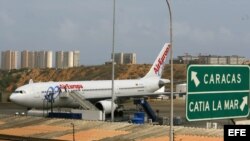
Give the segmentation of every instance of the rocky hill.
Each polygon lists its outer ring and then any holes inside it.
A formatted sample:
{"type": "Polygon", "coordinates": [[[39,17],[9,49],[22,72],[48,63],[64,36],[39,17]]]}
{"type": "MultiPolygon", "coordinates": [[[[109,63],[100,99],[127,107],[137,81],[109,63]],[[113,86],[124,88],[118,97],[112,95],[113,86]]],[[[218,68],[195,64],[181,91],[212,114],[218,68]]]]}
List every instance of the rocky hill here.
{"type": "MultiPolygon", "coordinates": [[[[86,80],[111,80],[111,65],[100,65],[98,66],[84,66],[72,68],[64,69],[22,69],[7,71],[0,71],[0,91],[5,92],[11,92],[18,87],[28,83],[31,78],[35,82],[39,82],[39,81],[43,82],[52,81],[63,81],[86,80]]],[[[147,64],[140,65],[115,65],[115,79],[134,79],[143,77],[150,69],[151,65],[147,64]]],[[[182,65],[178,64],[179,65],[174,65],[174,79],[176,82],[186,80],[186,65],[182,65]]],[[[166,65],[164,70],[163,77],[164,78],[170,79],[170,65],[166,65]]]]}

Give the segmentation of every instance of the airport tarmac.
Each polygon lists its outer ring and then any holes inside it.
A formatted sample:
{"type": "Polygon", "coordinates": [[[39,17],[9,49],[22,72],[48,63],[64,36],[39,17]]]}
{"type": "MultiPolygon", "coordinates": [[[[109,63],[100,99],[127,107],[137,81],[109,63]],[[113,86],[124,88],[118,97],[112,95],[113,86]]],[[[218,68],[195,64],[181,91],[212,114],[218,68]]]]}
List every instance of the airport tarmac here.
{"type": "Polygon", "coordinates": [[[19,113],[26,112],[27,112],[27,109],[26,108],[10,102],[5,102],[7,103],[0,103],[0,114],[14,115],[17,111],[19,113]]]}
{"type": "MultiPolygon", "coordinates": [[[[182,120],[181,126],[189,127],[193,127],[206,128],[208,122],[211,123],[215,123],[217,127],[223,129],[224,125],[229,125],[233,124],[232,120],[231,119],[219,120],[194,121],[190,122],[186,120],[186,106],[185,99],[181,99],[174,99],[174,103],[173,101],[174,107],[174,118],[176,117],[180,117],[182,120]]],[[[149,100],[148,100],[151,106],[155,111],[158,110],[159,112],[159,116],[169,118],[170,116],[170,100],[151,99],[149,100]]],[[[128,108],[132,108],[134,107],[133,103],[125,103],[124,106],[128,108]]]]}
{"type": "MultiPolygon", "coordinates": [[[[229,125],[234,123],[229,119],[221,120],[201,121],[196,121],[188,122],[185,117],[185,100],[183,99],[175,99],[174,102],[174,117],[182,118],[181,119],[181,126],[190,127],[195,127],[206,128],[207,126],[207,122],[214,123],[216,123],[217,128],[221,128],[222,129],[225,124],[229,125]]],[[[153,109],[155,111],[159,111],[158,114],[160,117],[164,117],[168,119],[170,116],[170,100],[150,99],[148,101],[153,109]]],[[[0,114],[14,115],[17,111],[20,114],[24,112],[25,113],[27,113],[27,109],[24,107],[19,106],[13,103],[0,103],[0,114]]],[[[132,112],[137,110],[136,104],[135,106],[133,103],[133,101],[129,101],[124,103],[123,102],[124,108],[124,109],[128,111],[133,111],[131,112],[124,112],[129,114],[132,115],[134,114],[132,112]]]]}
{"type": "MultiPolygon", "coordinates": [[[[127,121],[111,123],[112,122],[94,121],[81,120],[63,119],[53,119],[41,117],[34,117],[19,115],[15,115],[16,112],[22,113],[23,112],[27,112],[26,108],[17,105],[12,103],[0,103],[0,139],[6,139],[12,137],[20,139],[25,139],[29,138],[35,140],[40,139],[67,140],[72,140],[72,125],[76,126],[75,127],[76,140],[100,140],[107,141],[126,140],[147,141],[151,141],[168,140],[169,125],[153,125],[148,123],[141,125],[132,124],[127,121]]],[[[185,118],[185,99],[174,99],[174,117],[180,116],[184,121],[179,125],[174,125],[175,137],[178,140],[187,141],[196,140],[223,141],[223,125],[227,124],[233,124],[231,120],[196,121],[188,122],[185,118]],[[207,122],[217,123],[215,128],[206,129],[207,122]]],[[[160,117],[169,117],[170,111],[170,100],[149,99],[148,101],[154,110],[155,111],[157,110],[160,117]]],[[[134,101],[130,101],[123,103],[125,110],[130,111],[135,111],[138,107],[132,103],[134,101]]]]}

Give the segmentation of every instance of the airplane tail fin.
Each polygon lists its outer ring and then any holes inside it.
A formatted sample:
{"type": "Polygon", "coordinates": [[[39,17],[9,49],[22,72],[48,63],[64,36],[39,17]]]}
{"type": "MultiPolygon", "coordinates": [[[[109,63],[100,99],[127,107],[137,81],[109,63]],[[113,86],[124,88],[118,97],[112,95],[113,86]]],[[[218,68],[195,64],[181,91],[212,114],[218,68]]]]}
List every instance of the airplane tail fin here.
{"type": "Polygon", "coordinates": [[[151,77],[161,78],[163,72],[164,66],[167,56],[168,53],[170,49],[171,45],[169,43],[165,43],[164,47],[163,47],[158,56],[154,62],[154,63],[149,71],[143,78],[153,78],[151,77]]]}

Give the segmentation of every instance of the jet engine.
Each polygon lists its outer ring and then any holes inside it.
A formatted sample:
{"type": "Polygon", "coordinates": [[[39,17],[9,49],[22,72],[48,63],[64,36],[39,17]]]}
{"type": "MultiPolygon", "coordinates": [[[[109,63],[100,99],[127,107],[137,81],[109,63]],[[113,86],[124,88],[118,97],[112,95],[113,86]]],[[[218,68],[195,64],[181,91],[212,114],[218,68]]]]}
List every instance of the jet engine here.
{"type": "MultiPolygon", "coordinates": [[[[111,107],[112,103],[112,101],[110,100],[100,100],[102,101],[98,101],[95,105],[99,110],[105,111],[105,114],[110,114],[112,109],[111,107]]],[[[116,109],[118,107],[117,104],[114,103],[114,109],[116,109]]]]}

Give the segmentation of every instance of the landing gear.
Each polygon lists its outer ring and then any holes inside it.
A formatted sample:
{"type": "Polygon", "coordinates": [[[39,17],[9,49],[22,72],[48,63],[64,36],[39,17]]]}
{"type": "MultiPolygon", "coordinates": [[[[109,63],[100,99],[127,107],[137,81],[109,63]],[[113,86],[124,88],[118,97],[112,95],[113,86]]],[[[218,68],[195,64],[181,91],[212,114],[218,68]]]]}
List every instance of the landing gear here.
{"type": "Polygon", "coordinates": [[[124,106],[122,105],[118,105],[118,109],[117,107],[114,113],[115,116],[118,117],[123,117],[124,113],[124,106]]]}

